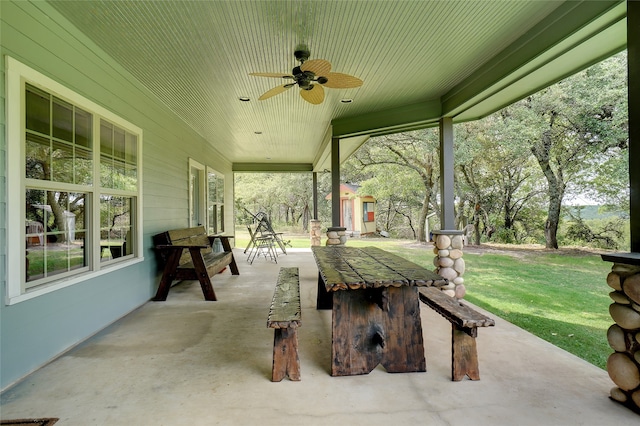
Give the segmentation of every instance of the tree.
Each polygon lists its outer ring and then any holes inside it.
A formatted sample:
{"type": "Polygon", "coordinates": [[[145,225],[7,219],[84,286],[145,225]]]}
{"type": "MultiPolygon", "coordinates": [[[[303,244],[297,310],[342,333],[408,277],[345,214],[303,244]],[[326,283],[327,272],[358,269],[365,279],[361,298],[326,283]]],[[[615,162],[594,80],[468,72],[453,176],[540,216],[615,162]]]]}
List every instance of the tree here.
{"type": "Polygon", "coordinates": [[[257,173],[253,174],[245,173],[236,175],[235,182],[236,193],[235,200],[236,213],[240,216],[240,221],[246,223],[252,219],[247,212],[255,214],[261,211],[267,214],[273,224],[283,224],[293,226],[299,226],[302,219],[302,230],[307,232],[310,218],[312,192],[311,173],[257,173]]]}
{"type": "MultiPolygon", "coordinates": [[[[437,190],[439,164],[438,149],[439,145],[437,129],[424,129],[426,130],[413,131],[373,138],[363,145],[355,154],[354,161],[358,162],[364,168],[375,166],[394,165],[409,171],[420,184],[421,192],[420,209],[417,224],[417,240],[421,242],[426,241],[425,229],[427,216],[430,208],[432,199],[437,190]]],[[[396,190],[402,187],[396,185],[396,190]]]]}
{"type": "Polygon", "coordinates": [[[594,168],[606,163],[606,159],[613,151],[628,150],[628,130],[626,80],[622,76],[626,75],[626,55],[620,54],[524,99],[508,108],[512,127],[520,127],[522,135],[526,135],[531,150],[546,180],[548,204],[545,234],[546,248],[558,248],[557,235],[562,203],[568,189],[578,190],[592,184],[590,180],[597,172],[594,168]]]}
{"type": "MultiPolygon", "coordinates": [[[[525,217],[524,213],[533,206],[541,190],[535,183],[538,176],[530,154],[517,130],[508,126],[508,109],[481,120],[456,125],[456,159],[457,189],[459,199],[467,202],[461,206],[472,210],[464,217],[472,217],[476,244],[480,243],[480,233],[490,234],[499,228],[503,236],[509,241],[520,239],[515,225],[525,217]],[[479,229],[482,220],[484,229],[479,229]]],[[[458,215],[464,215],[459,210],[458,215]]]]}

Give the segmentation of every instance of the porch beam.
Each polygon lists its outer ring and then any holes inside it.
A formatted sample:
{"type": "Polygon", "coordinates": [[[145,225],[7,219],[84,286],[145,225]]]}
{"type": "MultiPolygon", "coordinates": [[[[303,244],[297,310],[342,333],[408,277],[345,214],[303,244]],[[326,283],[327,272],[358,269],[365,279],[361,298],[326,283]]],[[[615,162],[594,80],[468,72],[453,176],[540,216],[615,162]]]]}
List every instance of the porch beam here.
{"type": "Polygon", "coordinates": [[[331,144],[331,178],[332,192],[331,190],[332,198],[331,202],[332,208],[332,227],[340,227],[340,145],[339,147],[340,138],[336,137],[332,137],[331,144]]]}
{"type": "Polygon", "coordinates": [[[441,230],[455,230],[454,193],[454,145],[453,122],[452,117],[442,117],[439,122],[440,146],[440,183],[441,205],[441,230]]]}
{"type": "Polygon", "coordinates": [[[310,163],[232,163],[232,170],[235,172],[309,172],[313,170],[313,165],[310,163]]]}
{"type": "Polygon", "coordinates": [[[633,163],[640,158],[640,2],[627,0],[627,39],[628,61],[628,108],[629,130],[629,172],[630,194],[630,244],[631,252],[640,252],[640,169],[633,163]]]}
{"type": "Polygon", "coordinates": [[[312,183],[313,205],[313,217],[311,217],[315,220],[318,220],[318,183],[317,172],[313,172],[312,175],[312,183]]]}

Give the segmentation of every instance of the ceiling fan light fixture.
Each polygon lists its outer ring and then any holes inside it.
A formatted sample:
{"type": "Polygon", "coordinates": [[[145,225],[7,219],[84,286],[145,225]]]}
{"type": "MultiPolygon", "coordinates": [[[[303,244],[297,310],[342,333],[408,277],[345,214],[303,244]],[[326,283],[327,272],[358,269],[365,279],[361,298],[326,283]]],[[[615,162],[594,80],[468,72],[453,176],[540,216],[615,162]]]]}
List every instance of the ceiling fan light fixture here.
{"type": "Polygon", "coordinates": [[[290,75],[286,74],[266,72],[257,72],[249,73],[249,75],[263,77],[282,78],[294,80],[294,82],[274,87],[261,95],[257,100],[265,100],[283,92],[295,85],[300,87],[300,94],[304,100],[312,104],[317,105],[323,102],[324,98],[324,91],[323,87],[343,89],[359,87],[364,83],[357,77],[342,73],[331,72],[331,63],[323,59],[316,59],[308,60],[310,54],[308,48],[304,45],[299,45],[294,52],[295,57],[301,64],[293,68],[290,75]]]}
{"type": "Polygon", "coordinates": [[[353,99],[348,98],[344,98],[339,101],[344,104],[348,104],[353,102],[353,99]]]}
{"type": "Polygon", "coordinates": [[[242,96],[238,98],[241,102],[249,102],[251,99],[250,98],[245,96],[242,96]]]}

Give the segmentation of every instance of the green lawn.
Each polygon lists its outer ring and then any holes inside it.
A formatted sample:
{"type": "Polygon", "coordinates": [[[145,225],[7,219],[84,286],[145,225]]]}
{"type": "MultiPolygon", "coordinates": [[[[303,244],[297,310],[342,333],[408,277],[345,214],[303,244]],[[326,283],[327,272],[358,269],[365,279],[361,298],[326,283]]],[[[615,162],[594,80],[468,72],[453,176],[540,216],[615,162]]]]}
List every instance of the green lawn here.
{"type": "MultiPolygon", "coordinates": [[[[467,290],[466,300],[552,343],[601,368],[605,368],[607,358],[612,351],[607,342],[606,333],[612,321],[607,309],[612,302],[608,295],[611,290],[606,283],[606,277],[612,265],[602,261],[597,254],[564,251],[556,253],[539,250],[518,250],[502,254],[465,252],[464,257],[467,267],[464,277],[467,290]]],[[[349,239],[347,244],[351,246],[375,245],[404,257],[429,269],[433,269],[433,249],[406,241],[377,238],[349,239]]],[[[309,237],[284,235],[284,239],[291,241],[293,247],[309,247],[309,237]]],[[[245,248],[249,240],[247,235],[237,234],[237,246],[245,248]]]]}

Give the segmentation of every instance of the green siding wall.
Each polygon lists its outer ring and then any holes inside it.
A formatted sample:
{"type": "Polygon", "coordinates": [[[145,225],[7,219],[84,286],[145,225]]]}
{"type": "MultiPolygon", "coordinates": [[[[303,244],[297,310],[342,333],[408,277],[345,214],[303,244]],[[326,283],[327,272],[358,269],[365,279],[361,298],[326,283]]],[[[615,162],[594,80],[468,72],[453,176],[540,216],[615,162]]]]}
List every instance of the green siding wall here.
{"type": "MultiPolygon", "coordinates": [[[[4,1],[0,2],[0,43],[1,63],[0,102],[0,292],[0,388],[5,388],[70,348],[146,302],[154,295],[158,280],[154,255],[151,245],[151,236],[159,231],[188,226],[188,158],[192,157],[225,174],[227,185],[232,185],[231,164],[210,148],[208,143],[180,120],[124,70],[43,2],[4,1]],[[17,184],[6,180],[6,151],[7,145],[5,127],[5,55],[9,55],[111,111],[143,129],[143,224],[145,261],[54,292],[10,306],[4,304],[7,265],[6,253],[18,244],[7,240],[6,236],[7,186],[17,184]]],[[[225,217],[232,218],[233,202],[227,202],[225,217]]],[[[232,188],[228,188],[226,200],[231,200],[232,188]]],[[[232,219],[228,219],[227,228],[232,230],[232,219]]]]}

